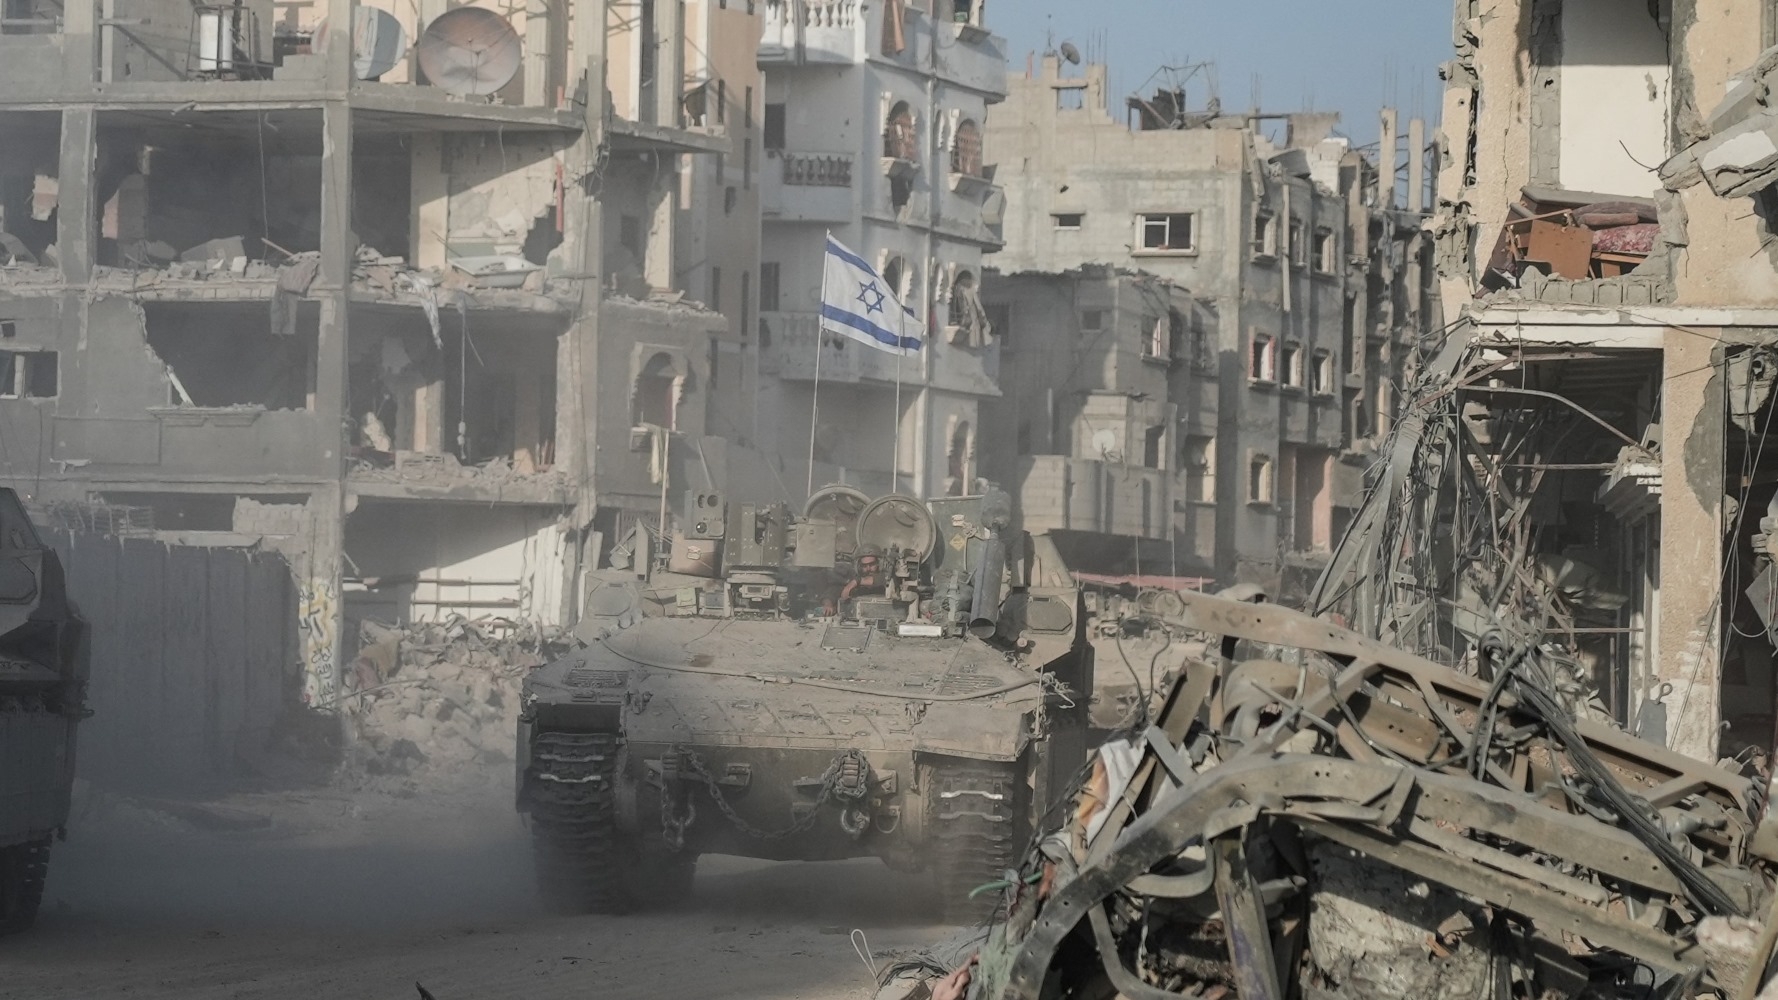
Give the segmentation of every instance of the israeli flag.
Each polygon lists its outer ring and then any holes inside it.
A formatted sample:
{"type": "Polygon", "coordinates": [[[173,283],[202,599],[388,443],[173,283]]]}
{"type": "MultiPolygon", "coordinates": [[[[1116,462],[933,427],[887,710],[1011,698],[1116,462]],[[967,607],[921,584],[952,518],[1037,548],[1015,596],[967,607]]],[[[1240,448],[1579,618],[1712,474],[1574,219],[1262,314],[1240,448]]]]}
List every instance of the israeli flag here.
{"type": "Polygon", "coordinates": [[[871,265],[829,235],[827,239],[822,290],[821,328],[886,352],[907,355],[922,350],[924,327],[913,311],[898,302],[888,285],[871,265]]]}

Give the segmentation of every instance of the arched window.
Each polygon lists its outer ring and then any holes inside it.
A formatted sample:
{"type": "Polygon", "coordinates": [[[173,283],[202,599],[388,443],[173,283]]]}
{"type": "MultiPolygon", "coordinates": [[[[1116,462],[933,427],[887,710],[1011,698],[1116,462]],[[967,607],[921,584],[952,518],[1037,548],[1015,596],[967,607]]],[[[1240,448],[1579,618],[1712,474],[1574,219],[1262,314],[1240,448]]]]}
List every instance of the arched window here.
{"type": "Polygon", "coordinates": [[[909,161],[918,160],[918,146],[912,110],[906,101],[899,101],[891,109],[885,123],[884,136],[884,156],[909,161]]]}
{"type": "Polygon", "coordinates": [[[906,284],[908,272],[905,259],[897,254],[888,258],[883,268],[882,276],[891,294],[905,305],[907,291],[906,284]]]}
{"type": "Polygon", "coordinates": [[[653,425],[671,429],[675,424],[679,377],[673,358],[664,352],[658,352],[651,356],[637,375],[632,393],[632,426],[653,425]]]}
{"type": "Polygon", "coordinates": [[[947,496],[964,496],[973,478],[973,437],[969,421],[957,420],[953,426],[947,453],[947,496]]]}
{"type": "Polygon", "coordinates": [[[959,270],[952,285],[949,304],[948,325],[962,329],[969,329],[973,327],[977,312],[975,279],[971,271],[959,270]]]}
{"type": "Polygon", "coordinates": [[[981,177],[983,169],[983,146],[980,128],[975,121],[966,118],[957,127],[952,146],[951,157],[951,173],[976,177],[981,177]]]}

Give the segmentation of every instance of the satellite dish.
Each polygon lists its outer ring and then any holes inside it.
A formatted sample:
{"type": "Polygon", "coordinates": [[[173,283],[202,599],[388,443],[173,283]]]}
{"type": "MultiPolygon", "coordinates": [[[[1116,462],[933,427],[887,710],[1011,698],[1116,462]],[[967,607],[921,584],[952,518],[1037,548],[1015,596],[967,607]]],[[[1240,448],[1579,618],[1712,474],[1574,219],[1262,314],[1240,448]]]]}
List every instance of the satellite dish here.
{"type": "Polygon", "coordinates": [[[937,528],[927,507],[915,498],[899,494],[890,494],[872,501],[859,514],[855,531],[859,546],[872,545],[886,552],[894,547],[922,562],[932,550],[937,540],[937,528]]]}
{"type": "Polygon", "coordinates": [[[1068,63],[1077,65],[1081,63],[1082,59],[1081,53],[1073,43],[1065,41],[1060,46],[1060,55],[1068,63]]]}
{"type": "Polygon", "coordinates": [[[469,6],[453,9],[434,19],[425,29],[416,46],[419,64],[430,84],[458,96],[489,95],[498,92],[513,79],[521,65],[522,49],[520,38],[505,18],[490,9],[469,6]]]}
{"type": "Polygon", "coordinates": [[[835,552],[838,556],[849,557],[856,551],[857,543],[856,529],[860,514],[870,503],[869,496],[856,488],[835,484],[818,489],[809,499],[804,509],[804,519],[831,523],[836,527],[835,552]]]}
{"type": "MultiPolygon", "coordinates": [[[[353,72],[356,79],[374,81],[395,68],[407,53],[409,45],[404,28],[392,14],[379,8],[361,5],[353,9],[353,72]]],[[[326,20],[322,19],[316,25],[317,53],[324,55],[332,38],[326,20]]]]}
{"type": "Polygon", "coordinates": [[[1091,443],[1094,450],[1102,459],[1114,460],[1118,452],[1117,443],[1117,437],[1113,430],[1106,428],[1095,432],[1092,438],[1091,443]]]}

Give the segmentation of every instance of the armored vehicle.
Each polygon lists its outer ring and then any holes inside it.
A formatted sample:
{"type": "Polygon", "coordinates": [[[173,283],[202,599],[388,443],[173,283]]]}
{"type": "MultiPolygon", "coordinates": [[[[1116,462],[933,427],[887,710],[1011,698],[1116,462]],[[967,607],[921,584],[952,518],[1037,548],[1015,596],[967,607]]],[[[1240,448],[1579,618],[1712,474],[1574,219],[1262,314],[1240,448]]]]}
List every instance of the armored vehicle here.
{"type": "Polygon", "coordinates": [[[1002,894],[968,892],[1001,879],[1023,849],[1034,818],[1083,764],[1092,663],[1074,590],[1030,587],[1028,539],[1008,530],[1012,506],[1004,493],[926,501],[893,494],[873,500],[848,487],[827,487],[813,496],[799,519],[782,506],[727,502],[718,495],[691,495],[667,572],[648,581],[609,580],[591,590],[579,632],[587,646],[531,673],[525,681],[517,742],[518,806],[533,827],[538,880],[547,897],[576,908],[612,913],[687,890],[697,856],[709,852],[779,860],[830,860],[875,856],[898,868],[937,875],[950,918],[981,917],[1002,894]]]}
{"type": "Polygon", "coordinates": [[[68,821],[74,772],[76,724],[87,714],[84,700],[88,668],[86,629],[69,601],[59,558],[39,538],[15,492],[0,488],[0,934],[17,933],[32,925],[41,899],[51,842],[68,821]]]}

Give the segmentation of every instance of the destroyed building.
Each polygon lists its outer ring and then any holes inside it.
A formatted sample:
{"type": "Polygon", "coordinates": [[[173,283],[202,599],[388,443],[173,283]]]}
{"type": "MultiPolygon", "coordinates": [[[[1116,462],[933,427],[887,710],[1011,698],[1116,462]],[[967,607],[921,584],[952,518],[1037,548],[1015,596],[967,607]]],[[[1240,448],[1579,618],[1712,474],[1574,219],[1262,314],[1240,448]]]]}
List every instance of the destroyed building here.
{"type": "Polygon", "coordinates": [[[1187,78],[1127,101],[1126,121],[1108,111],[1105,65],[1078,66],[1051,52],[1036,73],[1015,75],[987,130],[1006,195],[1005,248],[990,257],[984,300],[991,325],[1001,332],[1003,396],[990,406],[983,473],[1014,490],[1028,529],[1051,534],[1071,570],[1259,584],[1286,601],[1303,598],[1362,497],[1362,473],[1396,409],[1392,389],[1419,331],[1436,319],[1424,233],[1424,130],[1418,120],[1398,139],[1394,112],[1383,115],[1382,165],[1333,133],[1337,115],[1224,113],[1212,95],[1191,111],[1187,78]]]}
{"type": "Polygon", "coordinates": [[[299,581],[303,699],[322,708],[337,702],[349,621],[498,616],[558,625],[577,613],[577,579],[637,523],[656,519],[671,468],[725,476],[724,443],[703,438],[713,399],[744,411],[739,365],[727,363],[747,327],[745,298],[707,296],[686,279],[756,255],[757,228],[712,184],[757,155],[754,5],[639,1],[587,8],[353,4],[350,0],[198,6],[80,0],[64,5],[8,4],[0,29],[0,383],[0,478],[38,502],[95,501],[151,512],[155,530],[178,542],[275,548],[289,556],[299,581]]]}
{"type": "Polygon", "coordinates": [[[849,482],[873,494],[895,489],[921,496],[957,495],[975,490],[980,402],[999,393],[997,337],[980,304],[983,253],[998,248],[1001,193],[983,147],[989,108],[1006,93],[1004,42],[986,30],[981,0],[892,0],[867,6],[850,0],[766,0],[759,56],[765,87],[762,176],[762,255],[759,266],[759,445],[782,471],[786,492],[800,496],[808,483],[849,482]],[[901,358],[828,333],[817,347],[825,231],[878,270],[895,296],[927,326],[926,347],[916,356],[901,358]],[[811,405],[819,350],[821,400],[810,471],[811,405]]]}
{"type": "Polygon", "coordinates": [[[1385,451],[1392,455],[1354,529],[1363,542],[1341,550],[1315,605],[1347,616],[1364,631],[1450,660],[1471,657],[1478,636],[1499,619],[1546,639],[1575,694],[1644,737],[1699,758],[1770,752],[1774,727],[1772,531],[1778,452],[1769,446],[1778,290],[1773,250],[1770,80],[1778,23],[1771,5],[1619,4],[1598,0],[1481,4],[1456,3],[1456,56],[1447,66],[1436,209],[1431,223],[1446,332],[1429,328],[1425,362],[1410,383],[1410,416],[1398,423],[1385,451]]]}

